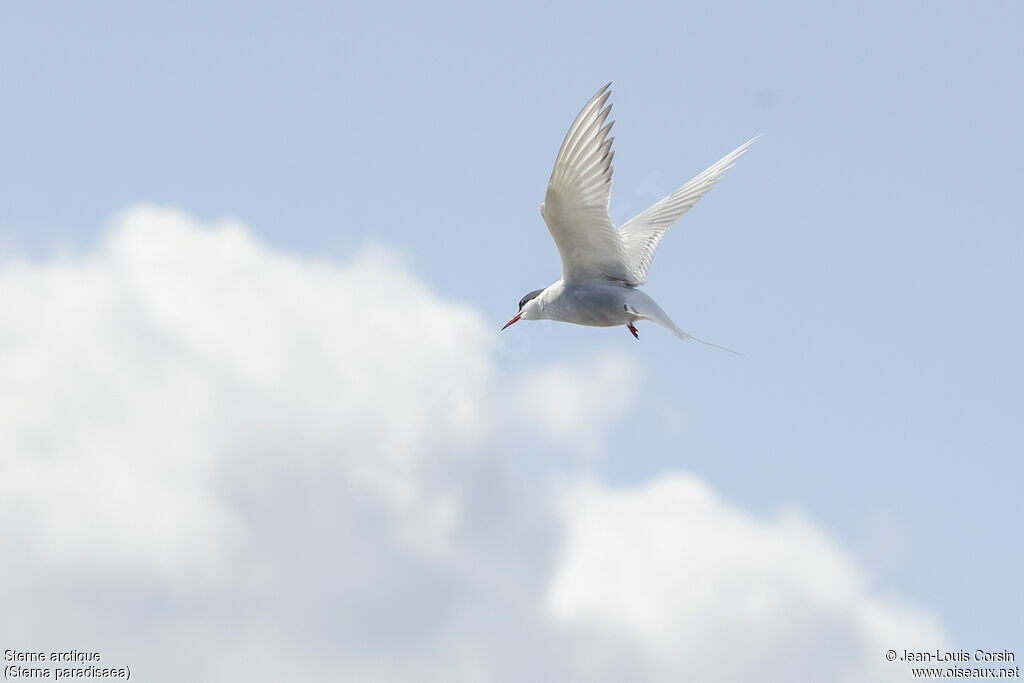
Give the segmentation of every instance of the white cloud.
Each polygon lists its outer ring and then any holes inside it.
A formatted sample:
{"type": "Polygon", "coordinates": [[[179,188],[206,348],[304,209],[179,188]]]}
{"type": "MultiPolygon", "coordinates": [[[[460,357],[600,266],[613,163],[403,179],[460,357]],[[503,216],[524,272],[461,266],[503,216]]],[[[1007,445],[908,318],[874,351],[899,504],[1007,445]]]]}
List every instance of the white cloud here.
{"type": "Polygon", "coordinates": [[[598,454],[608,432],[630,409],[636,396],[637,379],[640,373],[636,363],[620,353],[606,352],[592,353],[567,363],[525,371],[514,383],[513,398],[513,410],[520,420],[545,436],[563,444],[566,448],[590,455],[598,454]]]}
{"type": "Polygon", "coordinates": [[[562,556],[547,596],[550,612],[559,619],[627,637],[689,680],[746,681],[753,675],[765,680],[810,681],[851,681],[901,679],[907,673],[882,657],[887,648],[944,647],[945,637],[936,617],[874,598],[856,562],[797,510],[786,511],[770,519],[758,519],[721,500],[706,484],[691,475],[666,475],[644,486],[617,491],[595,482],[577,482],[562,493],[560,508],[567,532],[562,556]]]}
{"type": "Polygon", "coordinates": [[[765,521],[727,505],[694,479],[666,477],[645,487],[615,491],[571,477],[557,484],[543,472],[515,476],[504,463],[536,445],[555,450],[581,443],[594,453],[634,400],[639,367],[609,351],[507,377],[495,366],[496,327],[467,306],[438,298],[389,251],[370,248],[349,263],[301,258],[264,245],[234,220],[205,225],[178,211],[142,206],[119,215],[96,249],[39,263],[7,258],[0,266],[0,555],[18,560],[1,565],[2,641],[26,649],[91,647],[153,680],[422,679],[425,671],[442,680],[676,680],[686,671],[720,681],[760,678],[766,664],[795,655],[800,637],[822,649],[808,661],[867,679],[877,673],[874,649],[915,629],[926,639],[942,639],[938,626],[918,613],[873,597],[854,561],[796,513],[765,521]],[[737,640],[756,643],[757,657],[736,654],[737,640]],[[726,651],[727,668],[710,667],[726,651]]]}
{"type": "Polygon", "coordinates": [[[106,570],[138,567],[173,574],[220,568],[242,521],[217,491],[216,479],[239,465],[231,460],[265,456],[316,460],[295,465],[341,471],[353,487],[362,487],[396,505],[409,504],[417,495],[419,461],[438,448],[463,448],[478,440],[487,421],[479,414],[491,340],[478,316],[464,307],[437,300],[390,255],[373,250],[345,268],[293,258],[259,245],[239,223],[227,221],[207,229],[181,213],[141,206],[120,216],[97,252],[48,264],[8,263],[0,272],[6,305],[0,311],[0,376],[5,387],[0,449],[16,476],[0,483],[8,534],[22,535],[49,561],[106,570]]]}

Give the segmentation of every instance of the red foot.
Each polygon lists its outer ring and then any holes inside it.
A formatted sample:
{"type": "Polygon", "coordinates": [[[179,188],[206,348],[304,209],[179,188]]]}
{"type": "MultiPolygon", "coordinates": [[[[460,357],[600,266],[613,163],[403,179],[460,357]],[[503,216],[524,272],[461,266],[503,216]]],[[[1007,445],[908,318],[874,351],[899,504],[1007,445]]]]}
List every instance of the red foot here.
{"type": "Polygon", "coordinates": [[[636,327],[631,323],[630,322],[627,326],[627,327],[634,337],[637,339],[639,338],[638,332],[636,327]]]}

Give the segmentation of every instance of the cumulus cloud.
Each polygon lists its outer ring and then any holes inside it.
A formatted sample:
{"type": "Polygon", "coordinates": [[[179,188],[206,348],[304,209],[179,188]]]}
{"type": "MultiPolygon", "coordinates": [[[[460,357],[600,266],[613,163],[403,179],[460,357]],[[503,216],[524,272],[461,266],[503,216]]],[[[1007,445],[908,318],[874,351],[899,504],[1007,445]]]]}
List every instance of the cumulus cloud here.
{"type": "Polygon", "coordinates": [[[796,509],[785,511],[770,519],[757,519],[720,499],[705,483],[693,476],[671,474],[641,487],[617,491],[595,482],[578,482],[561,492],[560,509],[567,531],[561,558],[546,598],[553,617],[626,637],[689,680],[748,680],[755,671],[764,680],[812,681],[821,680],[846,681],[880,680],[905,675],[881,656],[891,646],[933,648],[946,644],[943,632],[934,616],[885,603],[870,594],[866,578],[853,559],[796,509]]]}
{"type": "Polygon", "coordinates": [[[525,372],[513,382],[513,413],[544,436],[560,443],[567,448],[591,456],[598,455],[608,431],[627,413],[636,397],[636,382],[639,369],[631,359],[616,352],[586,354],[581,358],[555,366],[534,368],[525,372]]]}
{"type": "Polygon", "coordinates": [[[140,567],[173,576],[218,568],[245,525],[217,487],[219,478],[241,466],[258,487],[259,469],[243,466],[279,456],[291,459],[297,469],[322,468],[344,473],[350,486],[363,487],[391,505],[410,504],[416,497],[418,461],[441,447],[449,451],[473,443],[486,423],[479,414],[490,343],[480,318],[467,308],[439,301],[388,254],[370,251],[344,269],[278,254],[257,243],[241,225],[228,221],[207,230],[179,212],[140,207],[119,217],[97,252],[44,264],[8,263],[0,273],[6,304],[0,313],[0,369],[6,396],[0,448],[17,477],[3,480],[5,517],[47,561],[108,570],[140,567]]]}
{"type": "Polygon", "coordinates": [[[912,630],[934,647],[943,641],[940,627],[923,613],[876,597],[853,559],[797,512],[761,520],[721,500],[695,477],[667,474],[643,487],[613,489],[575,474],[519,473],[507,464],[537,446],[564,451],[582,442],[592,454],[633,404],[639,367],[630,357],[610,352],[512,374],[497,367],[495,326],[466,305],[436,296],[393,252],[371,247],[347,263],[300,257],[261,243],[238,221],[203,223],[177,210],[142,205],[122,213],[89,251],[37,262],[8,256],[0,265],[0,554],[0,596],[6,608],[0,631],[5,647],[97,649],[149,680],[559,680],[749,680],[813,644],[822,650],[786,680],[880,680],[877,647],[910,642],[912,630]]]}

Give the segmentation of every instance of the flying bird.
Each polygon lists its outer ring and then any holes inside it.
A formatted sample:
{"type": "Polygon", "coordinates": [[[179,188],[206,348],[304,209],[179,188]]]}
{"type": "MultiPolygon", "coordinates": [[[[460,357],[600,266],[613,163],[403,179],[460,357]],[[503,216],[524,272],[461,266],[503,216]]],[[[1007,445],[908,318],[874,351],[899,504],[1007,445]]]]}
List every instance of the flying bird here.
{"type": "Polygon", "coordinates": [[[519,311],[504,325],[503,330],[519,320],[552,320],[590,326],[606,327],[624,325],[638,339],[637,321],[648,320],[667,328],[683,340],[692,339],[719,348],[725,348],[696,338],[679,329],[656,302],[637,288],[644,284],[657,247],[664,233],[714,185],[756,138],[740,146],[679,189],[616,229],[609,214],[614,152],[610,149],[614,139],[607,136],[614,122],[605,123],[611,110],[609,83],[599,90],[582,109],[569,129],[556,158],[541,212],[560,254],[563,277],[552,285],[528,293],[519,301],[519,311]]]}

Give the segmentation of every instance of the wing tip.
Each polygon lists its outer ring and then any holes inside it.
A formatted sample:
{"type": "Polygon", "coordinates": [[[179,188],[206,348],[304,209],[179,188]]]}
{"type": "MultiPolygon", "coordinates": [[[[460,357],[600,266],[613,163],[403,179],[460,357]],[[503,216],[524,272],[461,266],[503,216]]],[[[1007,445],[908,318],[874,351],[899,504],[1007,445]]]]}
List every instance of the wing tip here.
{"type": "MultiPolygon", "coordinates": [[[[608,82],[593,95],[588,104],[591,104],[595,101],[603,97],[606,102],[611,93],[610,88],[612,84],[611,82],[608,82]]],[[[584,110],[587,108],[585,105],[584,110]]],[[[603,101],[602,106],[603,108],[603,101]]]]}
{"type": "MultiPolygon", "coordinates": [[[[611,93],[610,89],[612,85],[612,81],[609,81],[594,94],[590,100],[589,104],[602,97],[603,94],[605,101],[609,97],[611,93]]],[[[603,108],[603,101],[602,106],[603,108]]]]}
{"type": "Polygon", "coordinates": [[[759,133],[749,140],[737,148],[734,153],[738,153],[741,154],[747,150],[750,146],[764,135],[763,133],[759,133]]]}

